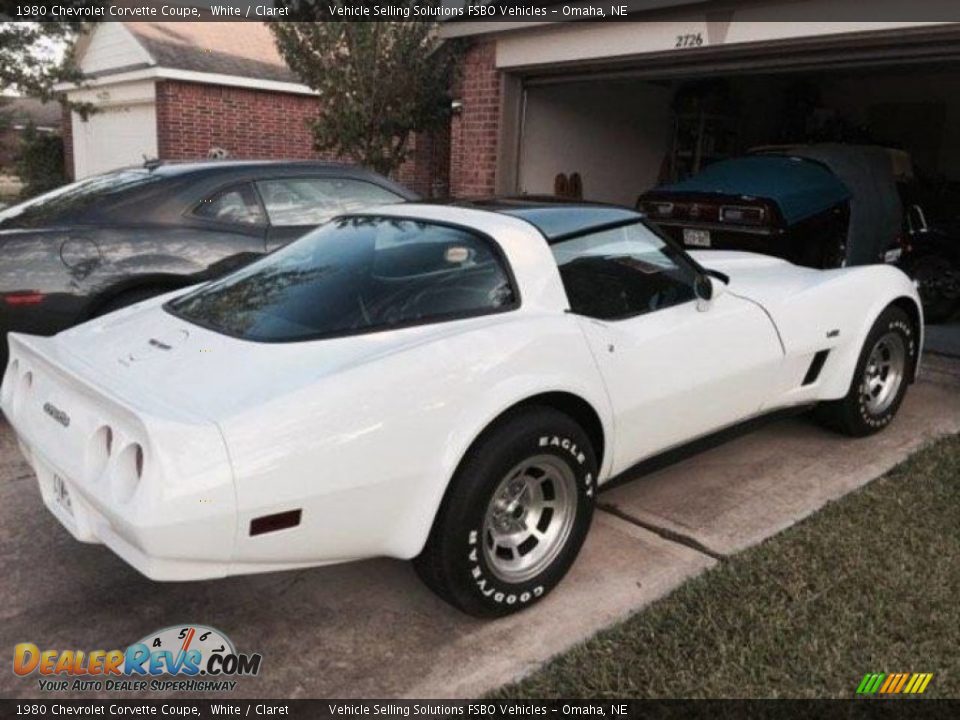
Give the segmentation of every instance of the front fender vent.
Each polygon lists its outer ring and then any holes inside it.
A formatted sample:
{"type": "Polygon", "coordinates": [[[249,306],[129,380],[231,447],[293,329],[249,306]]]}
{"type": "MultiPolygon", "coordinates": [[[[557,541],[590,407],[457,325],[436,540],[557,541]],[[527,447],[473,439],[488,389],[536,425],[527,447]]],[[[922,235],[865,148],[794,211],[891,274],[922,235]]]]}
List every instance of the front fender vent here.
{"type": "Polygon", "coordinates": [[[802,386],[810,385],[816,382],[822,370],[830,351],[828,350],[821,350],[816,353],[813,358],[806,374],[802,382],[802,386]]]}
{"type": "Polygon", "coordinates": [[[301,509],[297,509],[270,515],[262,516],[252,519],[250,523],[249,535],[254,536],[273,532],[298,526],[300,524],[302,511],[301,509]]]}

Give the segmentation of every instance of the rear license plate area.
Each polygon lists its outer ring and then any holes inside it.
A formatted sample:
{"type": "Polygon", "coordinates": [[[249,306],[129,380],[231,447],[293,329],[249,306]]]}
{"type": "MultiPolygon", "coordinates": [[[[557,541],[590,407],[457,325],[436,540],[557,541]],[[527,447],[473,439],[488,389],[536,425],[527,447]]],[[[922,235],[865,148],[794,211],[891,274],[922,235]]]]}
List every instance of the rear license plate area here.
{"type": "Polygon", "coordinates": [[[683,228],[683,239],[684,245],[692,247],[711,247],[711,234],[709,230],[705,230],[688,228],[683,228]]]}

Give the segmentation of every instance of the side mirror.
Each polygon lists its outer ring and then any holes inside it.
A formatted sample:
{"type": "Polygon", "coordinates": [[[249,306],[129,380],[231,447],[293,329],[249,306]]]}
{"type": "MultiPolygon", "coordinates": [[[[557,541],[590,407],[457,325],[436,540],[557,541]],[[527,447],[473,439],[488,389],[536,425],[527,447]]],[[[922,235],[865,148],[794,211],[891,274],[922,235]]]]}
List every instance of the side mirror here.
{"type": "Polygon", "coordinates": [[[704,312],[709,309],[713,301],[723,293],[726,288],[726,283],[720,280],[712,278],[706,274],[700,274],[696,279],[694,285],[694,290],[697,300],[697,307],[698,311],[704,312]]]}

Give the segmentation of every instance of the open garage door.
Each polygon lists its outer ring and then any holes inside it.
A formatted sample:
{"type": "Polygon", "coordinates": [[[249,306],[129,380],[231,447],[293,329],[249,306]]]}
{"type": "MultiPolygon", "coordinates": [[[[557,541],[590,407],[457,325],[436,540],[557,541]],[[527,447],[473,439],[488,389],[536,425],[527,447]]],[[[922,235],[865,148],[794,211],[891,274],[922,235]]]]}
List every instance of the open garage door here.
{"type": "Polygon", "coordinates": [[[757,72],[660,79],[618,76],[527,84],[524,89],[516,190],[525,194],[555,193],[557,176],[579,174],[585,199],[633,205],[638,195],[661,183],[681,180],[720,159],[737,155],[759,146],[824,142],[877,145],[904,150],[910,155],[916,173],[947,191],[960,184],[960,63],[894,65],[765,73],[757,72]]]}
{"type": "MultiPolygon", "coordinates": [[[[517,151],[503,156],[502,191],[533,194],[554,193],[559,175],[579,175],[585,199],[633,205],[638,195],[660,183],[681,179],[714,161],[763,145],[817,142],[876,144],[908,151],[919,174],[945,186],[960,182],[960,30],[954,25],[874,33],[834,34],[791,42],[755,42],[685,53],[650,53],[627,60],[564,63],[509,68],[522,87],[517,96],[517,151]]],[[[507,47],[499,53],[508,63],[525,59],[507,47]]],[[[727,29],[730,36],[743,31],[735,26],[727,29]]]]}

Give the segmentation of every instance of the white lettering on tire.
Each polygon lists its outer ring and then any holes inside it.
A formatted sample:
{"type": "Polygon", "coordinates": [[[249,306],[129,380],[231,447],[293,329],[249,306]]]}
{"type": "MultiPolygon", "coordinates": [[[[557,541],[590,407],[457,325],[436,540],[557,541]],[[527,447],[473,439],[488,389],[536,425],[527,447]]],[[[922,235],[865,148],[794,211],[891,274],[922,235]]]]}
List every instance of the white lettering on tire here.
{"type": "Polygon", "coordinates": [[[539,447],[557,447],[567,451],[576,459],[579,464],[583,464],[586,458],[584,453],[580,451],[576,443],[568,438],[562,438],[559,436],[540,436],[539,443],[539,447]]]}

